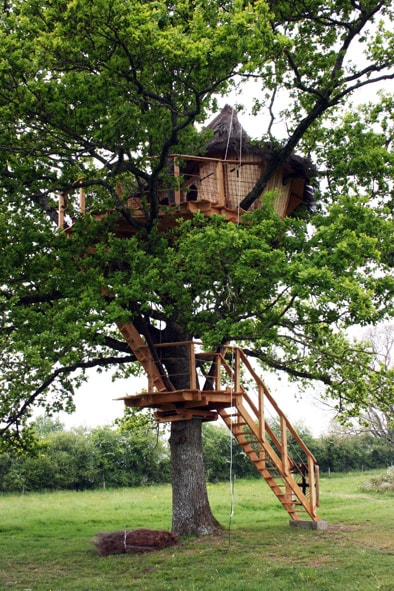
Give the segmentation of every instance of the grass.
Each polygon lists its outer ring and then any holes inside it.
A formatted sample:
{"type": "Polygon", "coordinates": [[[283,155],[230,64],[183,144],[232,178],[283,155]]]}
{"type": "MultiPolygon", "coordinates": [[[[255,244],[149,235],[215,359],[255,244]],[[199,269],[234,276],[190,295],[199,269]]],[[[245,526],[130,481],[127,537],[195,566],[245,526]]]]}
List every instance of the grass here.
{"type": "Polygon", "coordinates": [[[208,538],[182,540],[178,546],[157,552],[140,555],[98,556],[91,541],[97,532],[144,527],[155,529],[170,529],[171,491],[169,485],[149,488],[0,496],[0,590],[31,591],[156,591],[337,591],[394,591],[394,494],[378,495],[361,492],[361,484],[371,475],[364,473],[323,478],[321,516],[330,523],[327,531],[300,530],[289,527],[287,516],[263,481],[237,481],[235,485],[235,511],[229,532],[230,488],[228,483],[208,486],[213,512],[227,529],[222,535],[208,538]]]}

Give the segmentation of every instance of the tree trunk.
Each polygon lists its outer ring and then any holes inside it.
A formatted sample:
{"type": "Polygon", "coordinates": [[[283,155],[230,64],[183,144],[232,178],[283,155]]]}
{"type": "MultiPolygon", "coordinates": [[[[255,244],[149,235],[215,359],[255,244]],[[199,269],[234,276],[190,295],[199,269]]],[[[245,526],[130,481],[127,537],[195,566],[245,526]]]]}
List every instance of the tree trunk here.
{"type": "Polygon", "coordinates": [[[200,536],[214,534],[219,528],[219,524],[212,514],[208,498],[202,448],[202,422],[199,418],[194,420],[172,422],[170,443],[171,447],[172,477],[172,498],[173,502],[172,515],[172,532],[178,535],[193,536],[200,536]]]}
{"type": "MultiPolygon", "coordinates": [[[[186,421],[175,421],[171,423],[171,435],[170,440],[172,475],[172,532],[177,535],[192,536],[210,535],[218,531],[220,525],[214,517],[210,508],[207,491],[202,442],[202,419],[193,419],[186,421]]],[[[162,360],[167,370],[169,378],[176,389],[185,389],[190,388],[190,376],[189,353],[188,347],[181,345],[175,347],[165,348],[161,351],[162,360]]],[[[186,334],[175,325],[168,323],[166,330],[166,342],[176,343],[190,340],[190,335],[186,334]]]]}

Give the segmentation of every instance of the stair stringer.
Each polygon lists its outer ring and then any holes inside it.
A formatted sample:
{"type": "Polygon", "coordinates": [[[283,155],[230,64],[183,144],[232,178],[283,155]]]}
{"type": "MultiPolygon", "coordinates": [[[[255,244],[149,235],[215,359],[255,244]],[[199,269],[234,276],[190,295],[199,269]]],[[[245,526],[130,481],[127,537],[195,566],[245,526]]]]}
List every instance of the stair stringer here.
{"type": "Polygon", "coordinates": [[[290,472],[291,468],[291,459],[287,467],[278,455],[268,441],[260,436],[258,427],[243,404],[241,397],[236,395],[235,399],[237,423],[233,423],[234,414],[225,409],[218,412],[256,468],[259,472],[290,516],[292,520],[298,521],[307,514],[314,521],[320,521],[315,508],[299,486],[290,472]],[[241,416],[242,421],[238,421],[241,416]],[[254,439],[249,439],[250,435],[254,439]]]}
{"type": "Polygon", "coordinates": [[[134,354],[136,358],[141,364],[148,376],[149,384],[149,391],[156,390],[160,392],[168,391],[163,378],[147,344],[143,339],[134,325],[130,322],[127,323],[118,323],[118,328],[125,339],[130,349],[134,354]]]}

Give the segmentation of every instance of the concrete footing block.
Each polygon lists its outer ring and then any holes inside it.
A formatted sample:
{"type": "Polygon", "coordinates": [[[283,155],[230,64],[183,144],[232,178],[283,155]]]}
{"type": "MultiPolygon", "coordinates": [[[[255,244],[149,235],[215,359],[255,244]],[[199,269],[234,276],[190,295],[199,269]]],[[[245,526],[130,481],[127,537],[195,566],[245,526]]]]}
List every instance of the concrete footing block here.
{"type": "Polygon", "coordinates": [[[328,528],[328,524],[327,522],[322,520],[320,521],[314,521],[294,520],[290,520],[289,523],[290,526],[302,529],[323,530],[327,530],[328,528]]]}

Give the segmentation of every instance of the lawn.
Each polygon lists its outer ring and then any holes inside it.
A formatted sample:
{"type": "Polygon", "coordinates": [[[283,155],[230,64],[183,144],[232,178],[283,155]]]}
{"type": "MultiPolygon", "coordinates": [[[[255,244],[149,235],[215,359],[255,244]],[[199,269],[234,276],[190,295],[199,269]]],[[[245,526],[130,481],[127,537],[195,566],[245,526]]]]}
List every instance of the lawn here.
{"type": "Polygon", "coordinates": [[[0,590],[31,591],[122,591],[134,589],[140,591],[343,591],[394,591],[394,495],[365,494],[359,487],[371,474],[332,475],[322,479],[320,515],[330,524],[327,531],[301,530],[289,527],[287,515],[262,480],[240,480],[235,483],[235,512],[230,520],[231,495],[228,483],[209,485],[209,492],[212,508],[225,528],[221,536],[181,540],[177,546],[156,552],[140,555],[126,554],[105,557],[97,555],[92,540],[97,532],[140,528],[169,529],[171,520],[171,490],[169,486],[87,492],[66,492],[0,496],[0,590]]]}

